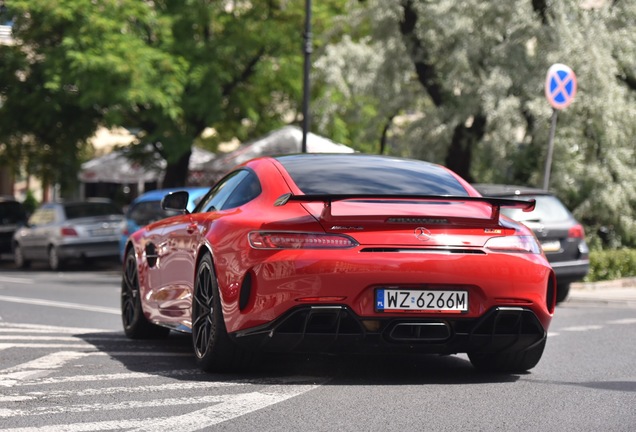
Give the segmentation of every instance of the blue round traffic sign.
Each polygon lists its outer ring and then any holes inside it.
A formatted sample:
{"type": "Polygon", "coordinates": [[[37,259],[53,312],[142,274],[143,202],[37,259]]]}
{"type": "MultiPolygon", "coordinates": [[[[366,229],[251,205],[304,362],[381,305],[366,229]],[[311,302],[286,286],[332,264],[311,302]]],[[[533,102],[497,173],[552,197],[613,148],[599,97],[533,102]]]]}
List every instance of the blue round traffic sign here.
{"type": "Polygon", "coordinates": [[[545,86],[545,94],[548,101],[554,109],[564,109],[572,103],[576,94],[577,86],[577,82],[576,77],[572,69],[565,65],[556,63],[552,65],[549,69],[547,74],[545,86]]]}

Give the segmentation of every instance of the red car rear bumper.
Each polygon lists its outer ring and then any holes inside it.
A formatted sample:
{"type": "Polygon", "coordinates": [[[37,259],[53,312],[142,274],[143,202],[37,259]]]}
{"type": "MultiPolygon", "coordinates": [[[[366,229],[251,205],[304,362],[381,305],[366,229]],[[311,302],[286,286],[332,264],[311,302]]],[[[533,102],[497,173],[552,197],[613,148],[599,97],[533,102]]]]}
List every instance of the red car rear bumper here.
{"type": "Polygon", "coordinates": [[[316,260],[316,251],[285,251],[254,257],[254,264],[249,267],[250,278],[244,278],[219,270],[219,280],[228,332],[242,334],[252,329],[273,325],[294,310],[304,307],[342,307],[357,320],[376,319],[389,322],[393,319],[444,322],[461,322],[480,319],[496,308],[522,308],[535,316],[539,326],[547,332],[554,309],[554,273],[543,255],[521,254],[513,255],[492,253],[464,254],[425,254],[363,253],[357,250],[329,251],[316,260]],[[468,293],[468,310],[464,312],[380,312],[375,309],[375,290],[387,287],[398,287],[402,289],[463,290],[468,293]]]}

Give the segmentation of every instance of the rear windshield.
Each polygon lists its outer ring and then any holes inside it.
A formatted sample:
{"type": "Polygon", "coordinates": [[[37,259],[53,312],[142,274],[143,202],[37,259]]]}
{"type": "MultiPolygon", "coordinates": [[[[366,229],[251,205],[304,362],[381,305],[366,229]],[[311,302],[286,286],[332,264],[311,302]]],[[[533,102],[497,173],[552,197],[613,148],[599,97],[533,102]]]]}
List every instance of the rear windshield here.
{"type": "Polygon", "coordinates": [[[519,198],[526,199],[536,199],[536,204],[535,209],[531,212],[524,212],[519,209],[502,208],[501,212],[512,219],[523,222],[561,222],[569,220],[571,216],[566,207],[556,197],[548,195],[538,195],[534,196],[524,195],[519,198]]]}
{"type": "Polygon", "coordinates": [[[468,196],[467,190],[446,170],[436,165],[421,161],[366,155],[347,156],[323,155],[312,155],[312,157],[282,156],[278,158],[301,191],[306,194],[330,194],[431,195],[468,196]]]}
{"type": "Polygon", "coordinates": [[[64,209],[67,219],[77,219],[79,218],[112,215],[116,215],[123,214],[123,212],[113,204],[109,203],[70,203],[64,205],[64,209]]]}
{"type": "Polygon", "coordinates": [[[140,202],[130,207],[127,213],[127,218],[133,221],[139,226],[143,226],[170,216],[179,214],[179,212],[162,210],[161,201],[157,200],[158,201],[150,201],[140,202]]]}

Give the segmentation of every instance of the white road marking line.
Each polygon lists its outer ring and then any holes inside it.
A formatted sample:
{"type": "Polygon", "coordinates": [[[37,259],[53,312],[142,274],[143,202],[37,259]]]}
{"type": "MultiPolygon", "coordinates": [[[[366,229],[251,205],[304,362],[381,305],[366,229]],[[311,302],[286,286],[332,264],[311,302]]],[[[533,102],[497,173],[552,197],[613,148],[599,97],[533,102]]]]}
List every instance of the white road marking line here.
{"type": "Polygon", "coordinates": [[[231,395],[224,397],[221,403],[183,415],[175,416],[166,419],[146,421],[133,431],[146,431],[157,432],[161,431],[172,432],[176,430],[182,432],[197,431],[244,415],[302,394],[319,387],[319,385],[301,385],[297,386],[269,386],[265,391],[231,395]]]}
{"type": "Polygon", "coordinates": [[[161,356],[166,357],[179,357],[191,356],[195,355],[191,352],[168,352],[154,351],[150,352],[146,351],[112,351],[106,352],[96,351],[89,354],[94,355],[100,355],[113,357],[128,356],[142,356],[157,357],[161,356]]]}
{"type": "Polygon", "coordinates": [[[158,371],[150,373],[140,372],[116,373],[109,374],[87,375],[79,375],[59,377],[52,377],[33,379],[27,382],[20,383],[17,385],[26,386],[51,385],[79,382],[97,382],[121,380],[141,379],[145,379],[161,377],[167,377],[172,378],[197,376],[208,377],[208,374],[198,369],[180,369],[178,370],[172,370],[158,371]]]}
{"type": "Polygon", "coordinates": [[[72,351],[59,351],[19,365],[0,370],[0,387],[7,387],[11,386],[16,382],[34,377],[39,377],[47,375],[60,368],[69,362],[87,356],[87,353],[72,351]]]}
{"type": "Polygon", "coordinates": [[[631,324],[636,324],[636,318],[627,318],[625,319],[616,320],[612,321],[609,321],[608,324],[626,325],[631,324]]]}
{"type": "Polygon", "coordinates": [[[104,329],[90,328],[68,327],[62,327],[46,325],[28,324],[23,324],[0,322],[0,331],[7,331],[3,329],[11,329],[8,331],[18,331],[29,330],[38,333],[42,332],[53,333],[61,333],[78,334],[85,333],[108,332],[113,330],[104,329]]]}
{"type": "Polygon", "coordinates": [[[559,333],[557,332],[548,332],[548,337],[552,337],[559,336],[559,333]]]}
{"type": "Polygon", "coordinates": [[[5,432],[58,432],[62,431],[69,432],[84,432],[114,430],[124,430],[136,427],[145,422],[147,420],[113,420],[110,421],[87,423],[64,424],[35,427],[28,427],[5,429],[1,429],[5,432]]]}
{"type": "Polygon", "coordinates": [[[67,349],[74,349],[75,351],[87,353],[93,355],[124,356],[189,356],[194,355],[190,352],[160,352],[154,351],[150,352],[146,351],[112,351],[104,352],[96,350],[95,346],[89,343],[78,343],[74,344],[20,344],[16,343],[12,344],[0,344],[0,350],[11,348],[33,348],[40,349],[44,348],[67,349]]]}
{"type": "Polygon", "coordinates": [[[88,404],[68,405],[53,407],[36,407],[32,409],[20,409],[16,410],[6,409],[0,409],[0,418],[6,418],[22,416],[52,415],[70,413],[81,413],[97,411],[109,411],[169,406],[219,403],[224,401],[228,395],[207,395],[198,397],[174,398],[159,399],[146,401],[133,400],[119,403],[104,403],[88,404]]]}
{"type": "Polygon", "coordinates": [[[165,384],[141,386],[123,386],[100,388],[93,388],[81,390],[58,390],[34,391],[15,394],[0,395],[0,403],[7,402],[30,400],[36,400],[42,398],[49,400],[53,398],[57,398],[101,396],[115,394],[126,394],[143,393],[147,395],[152,393],[178,391],[184,391],[200,389],[214,389],[234,387],[238,386],[261,385],[267,384],[276,381],[275,385],[294,386],[292,387],[308,385],[307,382],[316,383],[318,379],[305,377],[291,377],[286,379],[270,380],[254,380],[212,381],[208,382],[202,381],[169,383],[165,384]]]}
{"type": "Polygon", "coordinates": [[[59,344],[53,343],[49,344],[43,343],[4,343],[0,344],[0,349],[15,348],[34,348],[38,349],[43,348],[49,348],[62,349],[73,348],[77,349],[88,348],[86,349],[94,348],[94,345],[83,341],[78,339],[75,344],[59,344]]]}
{"type": "MultiPolygon", "coordinates": [[[[146,352],[142,351],[138,352],[131,351],[111,352],[92,351],[86,350],[83,351],[75,350],[73,351],[60,351],[46,355],[35,360],[0,370],[0,387],[13,387],[19,385],[22,381],[40,378],[49,374],[55,369],[62,367],[67,362],[91,355],[106,356],[123,356],[182,357],[191,356],[191,353],[171,352],[146,352]]],[[[17,345],[10,344],[0,344],[0,351],[9,347],[13,348],[17,345]]],[[[44,344],[43,346],[47,348],[54,344],[44,344]]],[[[77,345],[70,345],[70,348],[77,348],[77,345]]]]}
{"type": "Polygon", "coordinates": [[[132,387],[124,386],[88,389],[80,390],[34,391],[17,394],[4,395],[0,395],[0,403],[16,401],[16,397],[20,400],[31,400],[76,397],[88,397],[118,394],[124,394],[143,393],[148,394],[154,392],[206,389],[213,389],[231,387],[239,385],[247,385],[247,382],[242,383],[236,382],[188,382],[184,383],[175,383],[132,387]]]}
{"type": "Polygon", "coordinates": [[[0,334],[14,334],[14,337],[22,337],[17,335],[26,334],[68,334],[79,335],[91,333],[116,333],[112,330],[101,330],[95,329],[89,332],[88,329],[70,329],[67,331],[59,331],[48,330],[28,329],[8,328],[4,328],[0,327],[0,334]]]}
{"type": "Polygon", "coordinates": [[[95,346],[89,343],[83,343],[79,342],[75,344],[0,344],[0,351],[10,348],[29,348],[40,349],[45,348],[68,349],[93,355],[122,356],[136,356],[143,357],[147,356],[182,357],[194,355],[189,352],[153,351],[111,351],[105,352],[96,350],[95,346]]]}
{"type": "Polygon", "coordinates": [[[78,359],[87,355],[87,353],[72,351],[59,351],[19,365],[0,370],[0,374],[12,373],[16,371],[50,369],[55,369],[59,368],[70,361],[78,359]]]}
{"type": "Polygon", "coordinates": [[[561,329],[561,331],[578,332],[582,332],[590,330],[596,330],[601,329],[604,327],[600,325],[585,325],[583,326],[576,326],[568,327],[561,329]]]}
{"type": "Polygon", "coordinates": [[[32,341],[102,341],[123,342],[127,342],[127,340],[124,340],[113,337],[95,337],[87,336],[79,338],[72,336],[18,336],[14,335],[10,336],[6,336],[0,335],[0,340],[9,340],[32,341]]]}
{"type": "Polygon", "coordinates": [[[91,312],[95,312],[119,315],[122,313],[119,308],[110,308],[94,306],[63,302],[26,298],[7,296],[0,296],[0,301],[12,302],[17,303],[35,305],[61,308],[78,310],[91,312]]]}
{"type": "MultiPolygon", "coordinates": [[[[54,398],[79,399],[86,397],[114,394],[159,394],[163,392],[188,391],[198,389],[217,389],[242,387],[246,392],[229,395],[206,395],[199,397],[175,397],[144,401],[131,401],[108,404],[80,404],[57,407],[37,406],[31,409],[0,409],[0,418],[41,415],[54,415],[67,412],[82,413],[103,410],[117,411],[150,407],[205,404],[205,408],[190,413],[169,418],[152,418],[125,420],[112,420],[97,422],[4,429],[8,431],[57,431],[60,427],[69,432],[106,430],[127,428],[142,431],[151,430],[182,431],[197,430],[235,418],[283,401],[319,387],[324,380],[310,377],[289,377],[277,379],[254,380],[250,379],[225,382],[179,382],[160,385],[114,387],[51,391],[50,384],[84,381],[128,380],[132,378],[149,378],[164,376],[204,374],[200,370],[167,371],[152,373],[129,373],[63,377],[52,378],[44,376],[64,367],[70,361],[92,355],[106,355],[110,356],[125,355],[188,355],[192,353],[167,353],[124,351],[117,353],[76,349],[91,346],[79,338],[62,336],[33,336],[28,339],[35,341],[44,340],[71,341],[75,344],[42,344],[38,343],[0,344],[0,349],[8,347],[37,347],[70,346],[75,350],[55,352],[25,363],[0,370],[0,384],[4,380],[25,386],[38,386],[44,390],[0,395],[0,403],[7,402],[50,400],[54,398]],[[267,386],[261,391],[249,391],[254,385],[267,386]]],[[[117,340],[113,338],[96,337],[88,340],[117,340]]],[[[9,335],[4,335],[0,339],[17,339],[9,335]]]]}
{"type": "Polygon", "coordinates": [[[3,282],[15,283],[24,284],[34,284],[34,279],[16,278],[12,277],[0,276],[0,283],[3,282]]]}
{"type": "MultiPolygon", "coordinates": [[[[276,385],[268,386],[264,391],[218,396],[206,396],[199,398],[189,398],[185,399],[177,398],[154,401],[142,402],[135,401],[127,403],[99,405],[92,407],[90,405],[68,406],[55,409],[45,408],[48,412],[39,413],[28,410],[26,415],[39,414],[56,414],[62,412],[85,412],[90,410],[119,409],[160,406],[171,406],[177,403],[216,403],[211,406],[183,415],[167,417],[126,420],[115,420],[87,423],[64,424],[63,429],[68,432],[115,430],[132,428],[136,431],[165,431],[172,432],[176,430],[183,432],[200,430],[244,415],[284,401],[317,388],[322,384],[306,384],[304,385],[276,385]]],[[[45,426],[3,429],[4,431],[19,432],[57,432],[62,425],[49,425],[45,426]]]]}

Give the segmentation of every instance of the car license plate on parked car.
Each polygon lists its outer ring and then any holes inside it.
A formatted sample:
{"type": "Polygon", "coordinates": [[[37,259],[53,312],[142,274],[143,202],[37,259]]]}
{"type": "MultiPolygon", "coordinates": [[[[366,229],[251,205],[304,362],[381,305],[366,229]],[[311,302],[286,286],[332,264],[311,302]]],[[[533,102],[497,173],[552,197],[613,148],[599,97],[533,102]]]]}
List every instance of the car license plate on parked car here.
{"type": "Polygon", "coordinates": [[[101,228],[99,229],[94,229],[90,231],[91,235],[94,236],[108,236],[116,234],[116,230],[112,228],[101,228]]]}
{"type": "Polygon", "coordinates": [[[376,311],[445,311],[464,312],[468,311],[468,291],[462,291],[394,289],[376,289],[376,303],[375,307],[376,311]]]}
{"type": "Polygon", "coordinates": [[[559,240],[554,240],[556,241],[552,241],[542,242],[541,245],[544,252],[556,252],[560,250],[561,249],[561,245],[559,240]]]}

